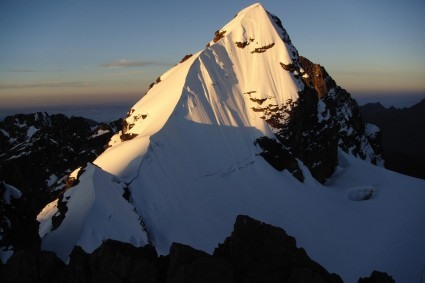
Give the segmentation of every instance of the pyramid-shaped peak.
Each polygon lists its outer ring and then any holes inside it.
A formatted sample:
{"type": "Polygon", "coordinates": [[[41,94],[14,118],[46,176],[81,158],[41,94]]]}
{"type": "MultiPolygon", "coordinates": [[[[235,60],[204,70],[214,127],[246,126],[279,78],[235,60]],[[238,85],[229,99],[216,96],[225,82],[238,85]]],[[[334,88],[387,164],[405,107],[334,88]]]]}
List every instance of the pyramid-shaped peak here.
{"type": "Polygon", "coordinates": [[[255,106],[249,98],[260,100],[269,99],[268,103],[276,105],[289,100],[294,101],[298,100],[298,92],[303,89],[303,85],[299,78],[294,77],[291,73],[284,70],[281,64],[298,66],[298,52],[291,42],[279,19],[265,10],[258,2],[242,10],[228,23],[222,28],[215,32],[215,37],[208,43],[207,48],[189,57],[161,76],[144,97],[131,108],[125,121],[121,137],[114,137],[110,145],[117,144],[140,136],[147,137],[160,131],[169,119],[173,120],[180,115],[188,120],[203,124],[217,124],[235,127],[248,126],[258,129],[262,132],[269,132],[268,128],[263,119],[258,117],[251,121],[252,110],[255,106]]]}
{"type": "Polygon", "coordinates": [[[258,25],[259,24],[265,24],[267,25],[270,20],[268,13],[263,7],[261,4],[257,3],[252,5],[245,8],[235,15],[234,19],[224,26],[222,30],[227,29],[229,32],[233,26],[237,25],[241,25],[245,26],[247,23],[254,22],[258,25]]]}
{"type": "Polygon", "coordinates": [[[223,38],[227,38],[234,42],[239,42],[245,45],[249,43],[249,41],[255,41],[264,45],[276,43],[281,40],[289,44],[288,49],[295,50],[291,43],[290,39],[279,18],[265,10],[263,6],[259,3],[256,3],[245,8],[235,15],[233,19],[222,28],[216,32],[215,37],[209,44],[209,46],[217,42],[223,38]]]}
{"type": "Polygon", "coordinates": [[[255,3],[241,10],[237,15],[237,16],[239,15],[243,15],[253,10],[261,10],[265,11],[264,7],[259,3],[255,3]]]}

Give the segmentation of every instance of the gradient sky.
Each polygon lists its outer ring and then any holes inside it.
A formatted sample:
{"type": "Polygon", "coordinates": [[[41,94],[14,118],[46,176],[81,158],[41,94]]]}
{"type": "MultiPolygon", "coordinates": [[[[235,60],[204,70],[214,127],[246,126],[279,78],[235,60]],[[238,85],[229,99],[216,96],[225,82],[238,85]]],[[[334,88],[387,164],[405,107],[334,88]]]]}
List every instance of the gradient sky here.
{"type": "MultiPolygon", "coordinates": [[[[0,107],[28,106],[121,101],[136,101],[146,92],[148,85],[187,54],[202,50],[214,36],[214,32],[226,24],[240,10],[258,1],[231,0],[204,1],[68,0],[0,0],[0,107]]],[[[266,9],[280,18],[300,54],[325,67],[337,83],[355,95],[366,93],[404,93],[408,92],[425,93],[425,0],[360,0],[352,1],[340,0],[266,1],[260,2],[266,9]]]]}

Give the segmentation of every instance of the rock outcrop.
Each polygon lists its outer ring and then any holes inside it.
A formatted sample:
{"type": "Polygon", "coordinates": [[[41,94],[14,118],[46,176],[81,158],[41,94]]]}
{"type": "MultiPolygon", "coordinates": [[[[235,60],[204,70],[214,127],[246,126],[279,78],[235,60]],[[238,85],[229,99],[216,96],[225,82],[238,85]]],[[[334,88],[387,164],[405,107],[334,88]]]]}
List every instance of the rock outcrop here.
{"type": "Polygon", "coordinates": [[[262,154],[276,169],[281,170],[288,169],[298,180],[303,181],[301,170],[295,162],[296,157],[302,161],[317,180],[323,183],[332,175],[337,165],[337,151],[340,149],[357,157],[378,165],[383,165],[383,153],[381,145],[381,135],[378,128],[374,127],[374,132],[368,131],[368,126],[361,118],[358,105],[348,92],[337,85],[322,66],[315,64],[300,55],[297,61],[289,65],[281,64],[283,69],[291,73],[304,84],[304,88],[299,94],[300,98],[296,101],[288,101],[282,105],[275,105],[259,106],[253,110],[257,112],[263,112],[265,121],[274,129],[277,142],[265,137],[256,141],[264,150],[262,154]]]}
{"type": "Polygon", "coordinates": [[[282,229],[260,222],[249,217],[241,215],[237,217],[233,232],[214,252],[214,256],[227,259],[232,263],[235,278],[235,282],[292,282],[324,282],[343,282],[338,276],[330,273],[317,263],[310,259],[304,249],[296,247],[296,239],[290,236],[282,229]]]}
{"type": "Polygon", "coordinates": [[[379,128],[375,127],[369,127],[363,120],[360,114],[360,110],[357,103],[346,90],[337,85],[330,75],[326,71],[322,66],[313,63],[306,58],[300,56],[300,62],[309,77],[304,79],[305,84],[315,90],[318,96],[324,103],[338,129],[338,147],[344,151],[357,157],[368,161],[374,164],[384,166],[383,151],[381,145],[381,134],[379,128]]]}

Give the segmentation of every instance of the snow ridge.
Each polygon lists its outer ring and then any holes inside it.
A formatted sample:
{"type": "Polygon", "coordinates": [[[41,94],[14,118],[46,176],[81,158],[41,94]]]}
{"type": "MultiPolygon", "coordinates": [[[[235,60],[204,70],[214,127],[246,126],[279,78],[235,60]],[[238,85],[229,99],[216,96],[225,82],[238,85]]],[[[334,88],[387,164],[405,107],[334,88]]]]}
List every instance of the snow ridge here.
{"type": "Polygon", "coordinates": [[[89,163],[79,179],[80,183],[65,192],[60,202],[65,202],[66,212],[59,210],[60,205],[57,200],[46,206],[40,213],[37,218],[40,223],[40,235],[43,239],[42,249],[55,251],[59,258],[66,262],[74,246],[79,245],[87,252],[93,252],[105,239],[113,239],[130,243],[137,247],[146,245],[148,241],[146,232],[140,222],[140,217],[135,213],[134,208],[123,196],[125,187],[121,180],[89,163]],[[66,215],[58,227],[53,227],[54,217],[61,217],[61,213],[66,215]]]}

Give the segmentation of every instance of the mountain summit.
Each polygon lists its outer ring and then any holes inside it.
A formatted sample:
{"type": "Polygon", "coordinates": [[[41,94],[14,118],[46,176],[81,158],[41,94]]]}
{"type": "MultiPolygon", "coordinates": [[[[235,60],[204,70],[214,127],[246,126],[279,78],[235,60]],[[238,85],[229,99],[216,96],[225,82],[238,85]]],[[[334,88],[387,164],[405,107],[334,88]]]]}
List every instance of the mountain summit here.
{"type": "Polygon", "coordinates": [[[425,222],[423,200],[425,196],[425,182],[388,171],[378,166],[383,164],[379,144],[379,128],[361,121],[356,103],[347,92],[337,85],[321,66],[299,56],[280,20],[257,3],[239,12],[232,21],[216,32],[215,36],[205,49],[191,56],[186,56],[180,63],[158,78],[146,95],[131,108],[120,132],[111,138],[108,149],[91,164],[73,173],[74,183],[61,197],[45,207],[38,217],[43,249],[54,251],[66,262],[73,247],[79,245],[87,252],[93,252],[106,238],[142,246],[151,243],[160,254],[166,254],[174,241],[211,253],[219,241],[229,234],[236,215],[243,214],[286,229],[311,256],[330,271],[340,273],[345,280],[352,281],[377,269],[386,271],[398,279],[418,282],[425,259],[425,227],[417,224],[425,222]],[[401,261],[410,268],[400,266],[401,261]]]}
{"type": "MultiPolygon", "coordinates": [[[[314,72],[311,61],[304,60],[308,72],[303,69],[299,56],[280,20],[275,16],[269,13],[259,4],[255,4],[238,13],[232,21],[216,32],[213,40],[208,44],[206,49],[192,56],[160,77],[147,95],[132,107],[126,120],[121,135],[117,135],[109,144],[114,147],[135,137],[144,141],[144,151],[150,143],[146,140],[158,132],[175,131],[177,127],[191,127],[208,124],[212,129],[228,129],[236,135],[212,135],[210,143],[219,146],[221,152],[230,157],[233,162],[246,159],[258,153],[252,145],[253,141],[263,150],[262,155],[278,170],[287,169],[302,181],[304,177],[295,158],[301,159],[316,179],[323,183],[334,171],[337,164],[337,146],[352,154],[375,163],[382,164],[382,157],[370,141],[365,131],[365,125],[360,121],[357,106],[347,93],[341,94],[336,84],[330,84],[327,94],[313,87],[316,77],[310,77],[314,72]],[[248,147],[236,147],[230,145],[248,142],[248,147]]],[[[113,148],[95,163],[110,172],[118,173],[132,161],[123,155],[119,163],[110,164],[108,155],[113,155],[113,148]]],[[[206,163],[201,159],[202,167],[213,165],[206,163]]],[[[184,136],[181,143],[188,143],[184,140],[191,137],[184,136]]],[[[220,169],[221,165],[214,165],[220,169]]]]}

